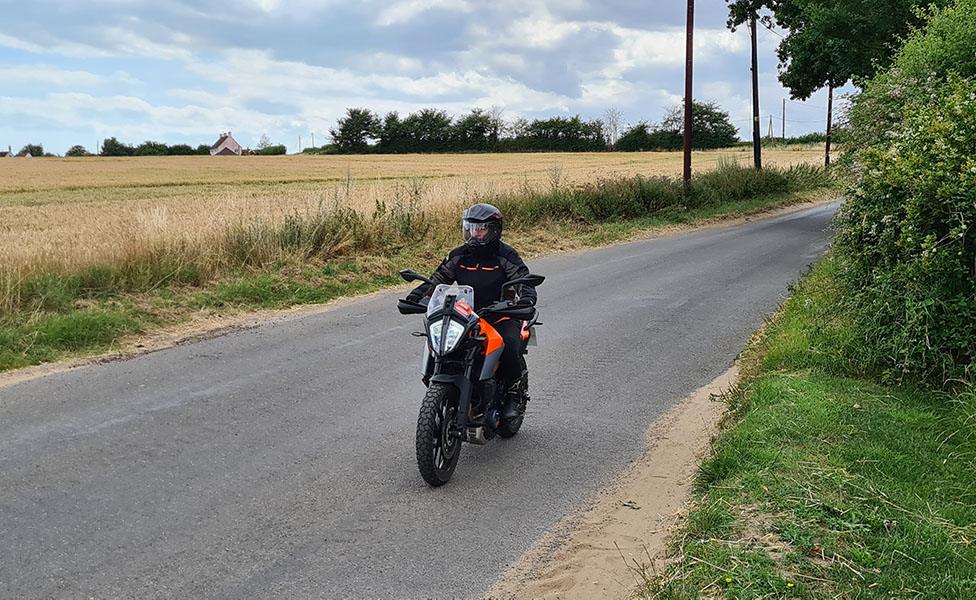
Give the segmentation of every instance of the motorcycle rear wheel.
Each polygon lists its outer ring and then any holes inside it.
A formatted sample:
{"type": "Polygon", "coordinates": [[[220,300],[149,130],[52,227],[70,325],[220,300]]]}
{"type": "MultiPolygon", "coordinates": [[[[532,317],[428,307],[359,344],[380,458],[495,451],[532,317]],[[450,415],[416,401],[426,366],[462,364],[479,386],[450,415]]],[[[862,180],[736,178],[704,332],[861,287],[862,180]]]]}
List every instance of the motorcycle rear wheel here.
{"type": "Polygon", "coordinates": [[[461,440],[450,436],[451,425],[455,422],[458,409],[458,389],[452,385],[440,383],[431,383],[422,403],[418,419],[416,435],[416,452],[419,471],[426,483],[433,487],[439,487],[449,481],[457,465],[461,447],[461,440]]]}

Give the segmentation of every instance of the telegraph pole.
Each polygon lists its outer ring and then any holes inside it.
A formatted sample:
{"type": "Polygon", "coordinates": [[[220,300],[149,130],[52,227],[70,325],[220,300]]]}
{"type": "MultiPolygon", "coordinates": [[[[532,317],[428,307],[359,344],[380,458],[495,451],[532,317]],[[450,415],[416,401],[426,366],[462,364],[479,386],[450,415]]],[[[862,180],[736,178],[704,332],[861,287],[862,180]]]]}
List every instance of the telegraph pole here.
{"type": "Polygon", "coordinates": [[[684,148],[683,167],[683,178],[686,188],[690,183],[692,171],[691,166],[692,133],[693,121],[692,107],[693,101],[693,41],[694,19],[694,0],[687,0],[686,48],[685,98],[684,115],[684,127],[683,144],[684,148]]]}
{"type": "Polygon", "coordinates": [[[827,117],[826,132],[825,155],[825,168],[829,168],[830,164],[830,150],[831,144],[832,122],[833,85],[831,81],[828,84],[828,100],[827,117]]]}
{"type": "Polygon", "coordinates": [[[782,138],[785,143],[786,138],[785,133],[785,125],[786,121],[785,118],[786,104],[786,100],[787,99],[783,98],[782,103],[782,138]]]}
{"type": "Polygon", "coordinates": [[[753,98],[753,139],[754,161],[755,170],[762,170],[760,121],[758,83],[757,35],[756,30],[756,15],[754,11],[750,18],[751,52],[752,88],[753,98]]]}

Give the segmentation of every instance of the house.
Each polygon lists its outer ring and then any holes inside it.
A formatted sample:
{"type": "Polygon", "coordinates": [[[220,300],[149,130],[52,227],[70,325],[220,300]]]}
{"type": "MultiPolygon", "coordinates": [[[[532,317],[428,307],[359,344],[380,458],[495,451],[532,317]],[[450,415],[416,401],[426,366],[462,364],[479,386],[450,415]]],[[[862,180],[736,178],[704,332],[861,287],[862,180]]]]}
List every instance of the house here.
{"type": "Polygon", "coordinates": [[[231,132],[227,132],[221,134],[217,142],[213,144],[210,150],[210,155],[213,156],[238,155],[242,155],[242,146],[232,137],[231,132]]]}
{"type": "Polygon", "coordinates": [[[0,151],[0,158],[9,157],[13,157],[14,155],[10,146],[8,146],[8,150],[6,151],[0,151]]]}
{"type": "Polygon", "coordinates": [[[32,154],[25,148],[18,153],[17,152],[16,157],[21,158],[32,158],[32,154]]]}

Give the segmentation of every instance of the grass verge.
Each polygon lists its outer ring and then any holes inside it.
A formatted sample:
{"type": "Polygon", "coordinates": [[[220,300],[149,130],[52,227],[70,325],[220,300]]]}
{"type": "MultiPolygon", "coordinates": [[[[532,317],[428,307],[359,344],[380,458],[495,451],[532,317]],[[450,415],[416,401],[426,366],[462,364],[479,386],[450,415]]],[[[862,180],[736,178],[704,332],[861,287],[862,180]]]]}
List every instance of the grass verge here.
{"type": "MultiPolygon", "coordinates": [[[[326,302],[338,297],[368,292],[399,282],[395,271],[406,266],[430,271],[457,240],[459,207],[436,214],[415,203],[379,204],[368,214],[337,206],[321,208],[312,214],[292,214],[279,223],[234,223],[207,244],[194,245],[178,239],[156,244],[137,244],[113,262],[69,272],[41,265],[29,273],[0,273],[0,371],[113,349],[123,340],[195,318],[326,302]]],[[[666,178],[630,178],[600,181],[589,185],[476,199],[498,204],[508,220],[506,238],[528,257],[565,249],[606,244],[655,227],[750,214],[807,199],[830,188],[831,183],[821,170],[809,167],[755,171],[730,163],[696,178],[686,193],[680,181],[666,178]]]]}
{"type": "Polygon", "coordinates": [[[829,256],[803,280],[779,315],[751,345],[744,358],[745,380],[729,397],[730,411],[724,430],[714,443],[713,456],[702,464],[696,481],[697,497],[684,529],[674,542],[675,562],[662,574],[647,581],[641,596],[649,598],[976,598],[976,485],[972,476],[976,462],[976,394],[969,391],[951,395],[906,387],[885,387],[857,377],[838,349],[853,341],[844,318],[833,311],[835,265],[829,256]]]}

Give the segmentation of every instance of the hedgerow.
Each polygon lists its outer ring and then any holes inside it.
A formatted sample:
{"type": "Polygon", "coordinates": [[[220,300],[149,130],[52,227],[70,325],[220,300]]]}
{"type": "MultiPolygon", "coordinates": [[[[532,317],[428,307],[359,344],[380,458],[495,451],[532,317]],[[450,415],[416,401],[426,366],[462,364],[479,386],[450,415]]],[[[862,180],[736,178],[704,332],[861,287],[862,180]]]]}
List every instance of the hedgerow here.
{"type": "Polygon", "coordinates": [[[865,370],[877,372],[886,380],[914,379],[940,384],[948,380],[971,380],[976,368],[976,172],[976,30],[976,0],[960,0],[952,7],[933,13],[929,27],[912,35],[890,70],[868,84],[852,108],[852,140],[848,159],[853,175],[837,241],[840,258],[845,310],[849,311],[861,342],[849,347],[865,370]]]}

